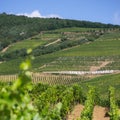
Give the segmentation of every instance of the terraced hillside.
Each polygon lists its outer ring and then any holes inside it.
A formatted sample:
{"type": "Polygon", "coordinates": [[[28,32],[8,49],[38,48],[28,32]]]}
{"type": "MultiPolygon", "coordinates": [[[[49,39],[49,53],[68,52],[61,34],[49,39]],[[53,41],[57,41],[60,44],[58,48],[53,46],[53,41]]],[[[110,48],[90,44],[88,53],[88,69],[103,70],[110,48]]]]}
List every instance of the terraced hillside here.
{"type": "Polygon", "coordinates": [[[19,72],[17,67],[22,59],[22,57],[26,56],[25,52],[27,48],[32,48],[33,50],[33,55],[35,56],[35,60],[33,62],[33,67],[32,71],[38,72],[45,71],[66,71],[70,70],[77,71],[84,71],[105,70],[120,70],[120,64],[119,66],[120,58],[120,36],[119,29],[112,29],[92,28],[68,28],[64,29],[61,29],[41,32],[40,34],[32,37],[23,41],[15,43],[10,45],[4,53],[1,53],[2,58],[0,66],[0,73],[3,74],[8,74],[15,73],[19,72]],[[2,68],[7,68],[5,69],[2,68]]]}
{"type": "Polygon", "coordinates": [[[97,67],[97,70],[113,70],[120,70],[120,64],[119,66],[120,58],[120,40],[119,35],[120,33],[115,33],[110,32],[112,33],[107,33],[104,35],[100,36],[100,38],[96,39],[94,40],[96,41],[90,42],[90,41],[85,43],[81,45],[73,46],[74,47],[64,49],[60,51],[38,57],[36,57],[34,65],[36,65],[40,67],[36,70],[39,71],[54,71],[69,70],[86,71],[93,70],[91,69],[97,67]],[[106,39],[105,40],[106,36],[110,36],[112,34],[116,34],[117,37],[115,38],[106,39]],[[41,63],[39,62],[40,60],[41,62],[41,63]],[[45,64],[44,62],[45,59],[45,64]]]}

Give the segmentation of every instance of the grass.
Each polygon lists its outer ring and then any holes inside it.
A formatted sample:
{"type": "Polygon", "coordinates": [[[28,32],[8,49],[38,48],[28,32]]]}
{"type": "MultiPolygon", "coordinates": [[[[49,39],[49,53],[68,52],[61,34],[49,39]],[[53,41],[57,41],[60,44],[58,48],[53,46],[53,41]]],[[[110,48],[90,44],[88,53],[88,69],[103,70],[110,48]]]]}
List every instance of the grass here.
{"type": "Polygon", "coordinates": [[[109,56],[116,55],[120,55],[120,49],[119,51],[120,47],[120,42],[119,40],[116,40],[112,41],[96,41],[89,44],[83,44],[85,45],[75,47],[67,50],[61,51],[55,54],[58,54],[60,56],[109,56]]]}
{"type": "Polygon", "coordinates": [[[25,49],[32,48],[32,49],[38,46],[42,45],[46,43],[45,41],[41,40],[31,39],[33,40],[27,39],[29,40],[26,40],[12,44],[7,51],[7,52],[11,52],[17,50],[25,48],[25,49]]]}
{"type": "Polygon", "coordinates": [[[19,67],[20,63],[24,60],[21,58],[17,59],[16,59],[9,61],[5,62],[4,60],[4,62],[0,64],[0,74],[14,74],[19,73],[19,67]]]}
{"type": "Polygon", "coordinates": [[[113,32],[107,33],[100,37],[98,40],[102,40],[103,42],[103,40],[107,41],[108,40],[113,40],[111,41],[116,40],[120,40],[120,32],[119,31],[115,31],[113,32]]]}

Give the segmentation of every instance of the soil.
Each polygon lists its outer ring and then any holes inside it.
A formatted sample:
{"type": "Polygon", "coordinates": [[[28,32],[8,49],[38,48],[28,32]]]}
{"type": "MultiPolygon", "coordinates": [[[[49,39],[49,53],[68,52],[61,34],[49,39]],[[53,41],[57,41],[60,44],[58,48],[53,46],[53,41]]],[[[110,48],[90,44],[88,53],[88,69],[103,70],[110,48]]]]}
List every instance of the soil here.
{"type": "Polygon", "coordinates": [[[54,44],[60,41],[61,41],[61,39],[57,39],[57,40],[45,45],[46,48],[48,46],[54,44]]]}
{"type": "MultiPolygon", "coordinates": [[[[94,108],[93,115],[93,120],[110,120],[110,119],[107,115],[108,109],[104,107],[99,106],[95,106],[94,108]]],[[[83,105],[79,104],[75,106],[72,112],[68,115],[67,120],[75,120],[80,119],[80,116],[82,111],[84,107],[83,105]]]]}
{"type": "Polygon", "coordinates": [[[44,66],[39,67],[39,69],[45,68],[46,66],[46,64],[42,65],[44,66]]]}
{"type": "Polygon", "coordinates": [[[93,115],[93,120],[110,120],[110,119],[106,114],[108,111],[108,109],[104,107],[99,106],[95,106],[94,108],[93,115]]]}
{"type": "Polygon", "coordinates": [[[79,104],[75,106],[73,110],[68,116],[67,120],[75,120],[79,119],[82,111],[84,107],[83,105],[79,104]]]}
{"type": "Polygon", "coordinates": [[[103,67],[105,67],[108,63],[109,65],[110,61],[105,61],[103,62],[102,62],[100,66],[91,66],[90,71],[96,71],[103,67]]]}
{"type": "Polygon", "coordinates": [[[2,53],[6,52],[11,45],[10,45],[6,47],[0,52],[2,53]]]}

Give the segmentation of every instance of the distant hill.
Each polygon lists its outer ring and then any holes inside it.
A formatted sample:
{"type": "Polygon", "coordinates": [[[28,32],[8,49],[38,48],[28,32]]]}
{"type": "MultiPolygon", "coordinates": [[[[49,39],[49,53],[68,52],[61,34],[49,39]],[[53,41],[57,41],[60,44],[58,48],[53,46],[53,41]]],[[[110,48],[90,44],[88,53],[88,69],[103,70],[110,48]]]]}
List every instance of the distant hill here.
{"type": "Polygon", "coordinates": [[[119,28],[120,26],[116,25],[108,24],[99,23],[95,22],[84,21],[72,20],[65,19],[53,18],[29,18],[25,16],[23,16],[9,15],[5,13],[1,13],[3,14],[0,14],[0,50],[4,49],[6,47],[10,44],[18,41],[23,40],[30,37],[34,35],[36,35],[42,31],[52,30],[62,28],[74,27],[91,28],[119,28]]]}

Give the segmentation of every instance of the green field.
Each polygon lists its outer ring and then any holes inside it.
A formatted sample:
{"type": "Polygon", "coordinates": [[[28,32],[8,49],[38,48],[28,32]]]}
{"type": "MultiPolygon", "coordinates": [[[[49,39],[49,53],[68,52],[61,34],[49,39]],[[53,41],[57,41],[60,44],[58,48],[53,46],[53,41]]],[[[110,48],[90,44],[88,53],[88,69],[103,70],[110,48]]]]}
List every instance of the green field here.
{"type": "Polygon", "coordinates": [[[119,40],[115,40],[113,41],[96,41],[92,43],[88,44],[87,44],[80,46],[75,47],[68,50],[61,51],[57,53],[55,53],[55,55],[58,54],[56,55],[63,56],[109,56],[116,55],[120,55],[120,49],[119,51],[120,47],[120,42],[119,40]]]}
{"type": "Polygon", "coordinates": [[[46,43],[45,41],[33,39],[32,40],[28,39],[30,40],[26,40],[16,43],[12,44],[7,51],[7,52],[11,52],[16,50],[23,49],[34,48],[38,46],[42,45],[46,43]]]}

